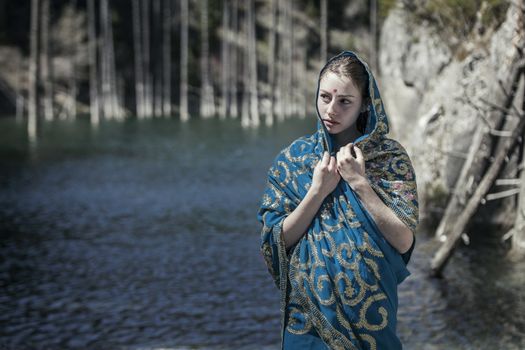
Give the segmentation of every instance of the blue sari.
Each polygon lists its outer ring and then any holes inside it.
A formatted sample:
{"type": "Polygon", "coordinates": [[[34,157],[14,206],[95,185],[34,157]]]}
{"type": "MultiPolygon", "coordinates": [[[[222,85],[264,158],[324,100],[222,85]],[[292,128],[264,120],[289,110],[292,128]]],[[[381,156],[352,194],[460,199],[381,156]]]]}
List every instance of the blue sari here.
{"type": "MultiPolygon", "coordinates": [[[[331,194],[327,196],[306,232],[296,245],[286,250],[282,235],[282,222],[298,205],[306,194],[311,184],[313,171],[324,151],[334,153],[334,142],[319,118],[316,133],[297,139],[276,157],[268,173],[267,186],[262,198],[258,218],[263,224],[261,235],[262,244],[261,249],[269,271],[281,293],[282,348],[289,349],[402,349],[401,344],[396,334],[397,286],[410,274],[406,267],[409,256],[399,254],[384,237],[354,191],[343,179],[331,194]]],[[[369,112],[365,133],[354,143],[364,152],[368,182],[386,205],[415,233],[418,220],[418,206],[415,176],[408,154],[398,142],[387,138],[388,122],[375,80],[366,64],[361,60],[368,73],[370,101],[369,112]]],[[[339,55],[351,55],[359,59],[354,53],[346,51],[339,55]]]]}

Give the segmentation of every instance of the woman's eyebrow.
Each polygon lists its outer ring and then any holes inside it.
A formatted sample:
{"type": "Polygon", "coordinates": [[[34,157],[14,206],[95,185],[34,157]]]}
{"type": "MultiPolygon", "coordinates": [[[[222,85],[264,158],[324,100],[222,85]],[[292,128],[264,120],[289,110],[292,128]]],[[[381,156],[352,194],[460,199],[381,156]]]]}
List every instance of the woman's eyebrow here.
{"type": "MultiPolygon", "coordinates": [[[[329,91],[324,89],[319,89],[319,92],[321,92],[332,95],[333,94],[329,91]]],[[[353,95],[335,95],[335,97],[356,97],[353,95]]]]}
{"type": "MultiPolygon", "coordinates": [[[[345,95],[338,94],[340,95],[336,95],[336,97],[356,97],[352,95],[351,94],[345,95]]],[[[331,94],[329,91],[322,89],[320,89],[320,92],[331,94]]]]}

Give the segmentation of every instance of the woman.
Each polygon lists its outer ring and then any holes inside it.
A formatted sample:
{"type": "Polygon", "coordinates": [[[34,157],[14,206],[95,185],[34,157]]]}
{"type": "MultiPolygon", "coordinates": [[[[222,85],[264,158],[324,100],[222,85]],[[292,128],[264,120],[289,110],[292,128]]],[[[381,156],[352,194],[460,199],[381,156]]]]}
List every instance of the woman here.
{"type": "Polygon", "coordinates": [[[262,234],[262,252],[269,270],[281,292],[282,330],[282,348],[287,349],[402,349],[396,333],[397,287],[409,274],[406,267],[415,243],[415,231],[418,220],[418,207],[415,175],[408,155],[400,144],[386,137],[388,124],[376,83],[368,67],[355,53],[346,51],[331,59],[321,71],[317,91],[318,130],[313,135],[297,139],[277,156],[269,171],[267,187],[263,196],[258,216],[263,225],[262,234]]]}

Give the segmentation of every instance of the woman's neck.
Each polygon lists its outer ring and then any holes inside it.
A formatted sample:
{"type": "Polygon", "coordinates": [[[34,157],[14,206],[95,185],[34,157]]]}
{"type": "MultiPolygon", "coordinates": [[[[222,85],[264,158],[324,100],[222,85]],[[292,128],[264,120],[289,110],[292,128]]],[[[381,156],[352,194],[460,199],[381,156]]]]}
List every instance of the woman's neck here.
{"type": "Polygon", "coordinates": [[[362,135],[357,129],[355,125],[354,125],[345,130],[338,134],[335,134],[334,136],[337,146],[338,149],[348,144],[349,143],[353,143],[356,139],[362,135]]]}

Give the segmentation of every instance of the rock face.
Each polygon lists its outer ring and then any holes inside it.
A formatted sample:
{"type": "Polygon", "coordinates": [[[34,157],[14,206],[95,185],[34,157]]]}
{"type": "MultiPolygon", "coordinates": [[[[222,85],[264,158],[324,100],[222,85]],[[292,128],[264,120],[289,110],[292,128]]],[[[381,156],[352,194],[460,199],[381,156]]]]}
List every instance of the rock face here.
{"type": "MultiPolygon", "coordinates": [[[[459,175],[475,131],[479,124],[484,122],[480,112],[472,105],[466,102],[467,98],[484,107],[481,99],[491,101],[491,93],[497,87],[498,71],[504,63],[505,55],[511,42],[516,20],[515,14],[510,7],[505,22],[494,31],[463,46],[461,55],[453,52],[426,22],[417,23],[411,20],[409,12],[400,6],[390,12],[382,28],[380,47],[380,80],[382,95],[391,120],[393,136],[405,146],[412,158],[417,175],[423,218],[442,211],[459,175]]],[[[478,213],[477,218],[496,224],[508,224],[515,207],[515,197],[488,203],[480,212],[489,210],[491,215],[478,213]]],[[[515,173],[515,165],[509,164],[505,170],[507,174],[515,173]]]]}

